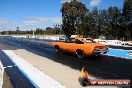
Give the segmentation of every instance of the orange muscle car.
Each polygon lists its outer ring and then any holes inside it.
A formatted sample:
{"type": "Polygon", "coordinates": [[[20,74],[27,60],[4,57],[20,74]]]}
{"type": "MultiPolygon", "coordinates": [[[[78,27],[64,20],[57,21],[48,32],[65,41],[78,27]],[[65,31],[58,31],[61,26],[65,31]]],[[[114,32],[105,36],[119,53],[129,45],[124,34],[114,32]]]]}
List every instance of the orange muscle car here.
{"type": "Polygon", "coordinates": [[[63,51],[66,52],[74,53],[76,54],[78,58],[83,58],[87,55],[99,55],[106,54],[108,52],[108,48],[107,46],[100,43],[96,42],[91,39],[85,38],[70,38],[66,39],[67,40],[61,42],[61,41],[52,42],[52,44],[55,48],[57,52],[63,51]]]}

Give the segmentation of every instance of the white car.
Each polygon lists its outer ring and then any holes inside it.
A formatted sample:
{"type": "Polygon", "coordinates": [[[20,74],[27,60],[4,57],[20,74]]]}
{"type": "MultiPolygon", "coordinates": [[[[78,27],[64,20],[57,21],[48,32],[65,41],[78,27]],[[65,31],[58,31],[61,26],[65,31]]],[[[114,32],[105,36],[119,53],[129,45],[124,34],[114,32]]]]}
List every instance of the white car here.
{"type": "Polygon", "coordinates": [[[128,52],[131,57],[132,55],[132,51],[130,51],[128,52]]]}
{"type": "Polygon", "coordinates": [[[99,43],[107,45],[107,40],[95,39],[94,40],[95,42],[99,42],[99,43]]]}
{"type": "Polygon", "coordinates": [[[130,46],[132,46],[132,41],[129,41],[128,44],[130,46]]]}
{"type": "Polygon", "coordinates": [[[123,42],[119,40],[107,40],[107,44],[110,45],[121,46],[123,42]]]}

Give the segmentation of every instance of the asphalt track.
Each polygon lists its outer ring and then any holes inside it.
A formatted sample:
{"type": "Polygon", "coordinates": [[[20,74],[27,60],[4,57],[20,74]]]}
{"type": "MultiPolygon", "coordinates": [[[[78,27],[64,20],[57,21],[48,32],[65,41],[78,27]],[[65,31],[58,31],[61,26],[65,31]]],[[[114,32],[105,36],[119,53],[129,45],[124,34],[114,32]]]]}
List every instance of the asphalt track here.
{"type": "Polygon", "coordinates": [[[43,40],[42,41],[38,40],[18,38],[4,37],[0,37],[0,42],[4,42],[9,44],[12,45],[19,46],[17,47],[23,48],[29,51],[34,53],[48,58],[58,63],[64,64],[65,65],[73,69],[80,70],[81,70],[83,66],[85,66],[89,74],[97,78],[102,79],[127,79],[132,80],[132,60],[130,59],[121,58],[109,56],[95,57],[91,56],[87,57],[84,59],[79,59],[74,55],[65,53],[60,55],[56,53],[54,48],[50,45],[52,44],[48,42],[43,40]]]}
{"type": "Polygon", "coordinates": [[[8,55],[5,55],[0,49],[0,60],[2,63],[4,67],[4,69],[6,72],[8,76],[10,81],[11,81],[11,83],[13,86],[13,88],[35,88],[35,86],[25,77],[26,76],[22,74],[19,69],[7,56],[8,55]]]}

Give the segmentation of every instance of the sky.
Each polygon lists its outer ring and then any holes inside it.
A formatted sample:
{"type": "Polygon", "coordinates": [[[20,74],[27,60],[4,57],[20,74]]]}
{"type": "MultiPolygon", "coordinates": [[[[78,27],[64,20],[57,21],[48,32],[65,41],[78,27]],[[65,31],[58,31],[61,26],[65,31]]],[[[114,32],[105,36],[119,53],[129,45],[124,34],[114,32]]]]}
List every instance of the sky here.
{"type": "MultiPolygon", "coordinates": [[[[70,0],[0,0],[0,31],[9,30],[16,30],[16,27],[19,27],[20,30],[33,30],[37,28],[44,28],[49,27],[47,26],[53,27],[53,25],[57,24],[61,24],[62,22],[61,18],[61,14],[60,10],[63,3],[72,1],[70,0]]],[[[78,0],[85,4],[87,8],[91,11],[93,7],[97,6],[99,10],[100,9],[106,9],[110,6],[118,6],[121,10],[123,5],[124,0],[78,0]]]]}

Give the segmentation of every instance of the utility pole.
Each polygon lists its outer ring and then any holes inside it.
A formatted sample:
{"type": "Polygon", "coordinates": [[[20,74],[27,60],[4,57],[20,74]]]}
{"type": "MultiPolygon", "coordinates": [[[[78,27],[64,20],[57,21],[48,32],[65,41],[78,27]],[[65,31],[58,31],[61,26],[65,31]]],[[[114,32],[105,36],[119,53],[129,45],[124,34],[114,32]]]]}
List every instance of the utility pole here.
{"type": "Polygon", "coordinates": [[[33,37],[34,35],[34,29],[33,31],[33,37]]]}
{"type": "Polygon", "coordinates": [[[44,34],[45,37],[45,32],[46,28],[41,29],[43,30],[44,34]]]}
{"type": "Polygon", "coordinates": [[[18,36],[19,27],[16,27],[17,30],[16,31],[18,36]]]}
{"type": "Polygon", "coordinates": [[[6,36],[8,33],[6,29],[6,31],[6,36]]]}

